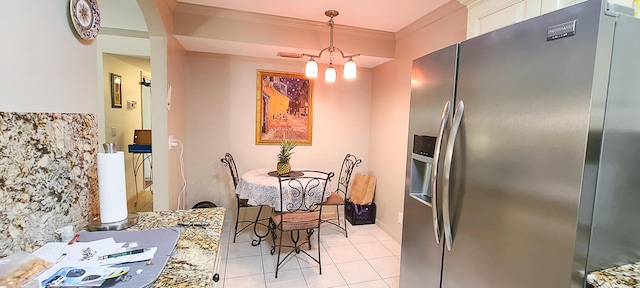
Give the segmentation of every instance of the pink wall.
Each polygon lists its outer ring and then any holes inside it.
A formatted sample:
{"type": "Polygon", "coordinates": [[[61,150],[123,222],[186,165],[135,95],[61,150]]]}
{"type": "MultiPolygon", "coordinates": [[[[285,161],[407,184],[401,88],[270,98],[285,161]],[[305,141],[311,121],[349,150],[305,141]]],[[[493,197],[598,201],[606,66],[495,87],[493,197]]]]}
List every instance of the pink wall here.
{"type": "MultiPolygon", "coordinates": [[[[240,174],[254,168],[271,167],[275,170],[279,145],[255,145],[256,113],[256,85],[258,69],[287,72],[303,72],[305,62],[201,53],[187,53],[185,74],[187,90],[186,109],[186,154],[188,189],[188,206],[206,200],[228,208],[227,217],[233,217],[235,212],[235,200],[227,168],[223,166],[220,161],[226,151],[234,156],[240,174]]],[[[364,159],[363,163],[355,171],[362,174],[368,171],[369,124],[370,120],[371,70],[360,68],[356,79],[348,81],[339,76],[335,83],[327,84],[322,78],[316,79],[313,97],[313,145],[295,147],[291,162],[293,168],[300,167],[339,172],[342,160],[348,152],[364,159]]]]}

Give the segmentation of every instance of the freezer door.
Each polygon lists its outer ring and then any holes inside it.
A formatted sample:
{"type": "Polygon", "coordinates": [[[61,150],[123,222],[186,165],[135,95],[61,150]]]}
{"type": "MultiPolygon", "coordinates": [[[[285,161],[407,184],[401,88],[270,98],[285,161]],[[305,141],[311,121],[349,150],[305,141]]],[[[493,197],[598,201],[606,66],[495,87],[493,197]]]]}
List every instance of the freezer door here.
{"type": "Polygon", "coordinates": [[[465,109],[453,152],[450,201],[452,240],[452,250],[444,253],[442,288],[497,288],[570,287],[582,180],[590,119],[592,87],[600,11],[600,1],[588,1],[465,41],[460,46],[456,102],[463,101],[465,109]],[[553,38],[556,27],[564,27],[566,34],[553,38]],[[570,35],[575,20],[575,35],[570,35]]]}
{"type": "MultiPolygon", "coordinates": [[[[432,190],[425,194],[435,195],[434,199],[427,197],[421,198],[409,196],[413,186],[421,186],[417,189],[427,191],[430,186],[431,176],[429,171],[440,171],[442,167],[441,163],[431,163],[431,169],[415,169],[416,163],[420,164],[421,155],[414,155],[413,148],[414,135],[438,137],[442,122],[443,110],[447,102],[453,104],[456,67],[457,44],[422,57],[414,61],[412,71],[412,88],[408,139],[406,180],[405,189],[400,281],[400,287],[416,287],[439,288],[440,284],[442,258],[443,248],[442,235],[438,236],[439,245],[436,239],[436,231],[441,231],[439,227],[434,227],[434,223],[441,227],[442,223],[439,192],[441,188],[436,184],[436,191],[432,190]],[[438,220],[434,221],[434,214],[438,220]],[[436,204],[433,208],[432,201],[436,204]]],[[[445,118],[445,123],[450,123],[451,114],[445,118]]],[[[447,146],[445,140],[441,147],[447,146]]],[[[442,138],[447,139],[446,132],[442,138]]],[[[444,130],[448,129],[445,124],[444,130]]]]}

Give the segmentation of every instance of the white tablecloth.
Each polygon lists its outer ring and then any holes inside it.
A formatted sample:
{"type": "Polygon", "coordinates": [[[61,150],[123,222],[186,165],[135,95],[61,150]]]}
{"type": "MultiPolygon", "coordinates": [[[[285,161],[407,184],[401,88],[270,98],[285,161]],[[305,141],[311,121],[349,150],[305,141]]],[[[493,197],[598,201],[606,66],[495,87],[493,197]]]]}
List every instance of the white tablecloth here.
{"type": "MultiPolygon", "coordinates": [[[[242,175],[236,188],[236,192],[241,199],[248,199],[248,204],[253,205],[264,205],[273,207],[275,210],[280,211],[280,190],[278,177],[270,176],[266,173],[276,170],[272,168],[259,168],[247,172],[242,175]]],[[[311,191],[305,200],[306,203],[319,203],[324,201],[329,197],[331,189],[329,182],[324,192],[319,191],[322,187],[315,189],[311,189],[311,191]],[[322,195],[322,200],[319,199],[322,195]]],[[[287,204],[293,202],[296,198],[291,195],[291,188],[284,187],[283,199],[285,210],[287,204]]]]}

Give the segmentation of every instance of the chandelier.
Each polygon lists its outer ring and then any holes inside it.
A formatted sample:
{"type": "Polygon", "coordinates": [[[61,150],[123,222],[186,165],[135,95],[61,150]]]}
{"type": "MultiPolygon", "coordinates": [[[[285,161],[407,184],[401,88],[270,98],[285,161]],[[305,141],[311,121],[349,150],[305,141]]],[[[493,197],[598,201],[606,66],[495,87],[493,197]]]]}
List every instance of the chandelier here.
{"type": "Polygon", "coordinates": [[[341,57],[348,60],[344,65],[344,78],[351,79],[355,78],[357,68],[355,63],[352,58],[361,55],[359,54],[345,55],[341,49],[333,45],[333,35],[334,23],[333,18],[339,15],[339,12],[335,10],[326,10],[325,15],[331,18],[327,23],[330,28],[330,39],[329,46],[321,50],[318,55],[302,54],[304,56],[310,57],[310,59],[307,63],[305,69],[305,76],[311,78],[316,78],[318,74],[318,64],[313,60],[316,58],[320,58],[325,51],[329,52],[329,66],[325,71],[325,82],[335,82],[336,78],[336,70],[332,65],[332,61],[334,56],[334,52],[339,52],[341,57]]]}

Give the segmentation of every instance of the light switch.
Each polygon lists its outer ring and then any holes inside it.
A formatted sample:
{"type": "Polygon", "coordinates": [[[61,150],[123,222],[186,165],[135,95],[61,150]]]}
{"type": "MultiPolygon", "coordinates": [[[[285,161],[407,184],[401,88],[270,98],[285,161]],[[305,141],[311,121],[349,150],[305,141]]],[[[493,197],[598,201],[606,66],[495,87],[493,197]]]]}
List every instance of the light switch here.
{"type": "Polygon", "coordinates": [[[117,133],[116,127],[111,127],[111,137],[116,137],[117,133]]]}

